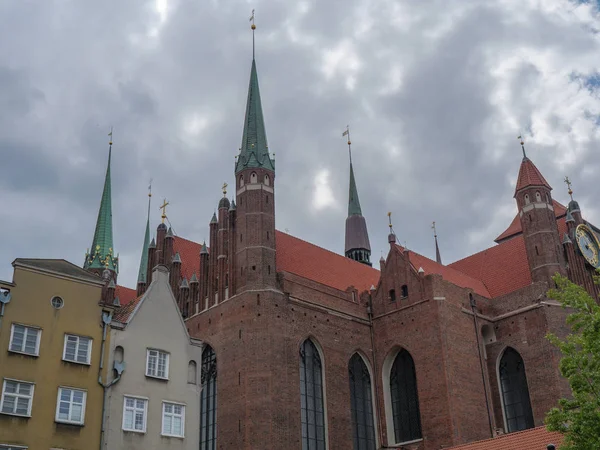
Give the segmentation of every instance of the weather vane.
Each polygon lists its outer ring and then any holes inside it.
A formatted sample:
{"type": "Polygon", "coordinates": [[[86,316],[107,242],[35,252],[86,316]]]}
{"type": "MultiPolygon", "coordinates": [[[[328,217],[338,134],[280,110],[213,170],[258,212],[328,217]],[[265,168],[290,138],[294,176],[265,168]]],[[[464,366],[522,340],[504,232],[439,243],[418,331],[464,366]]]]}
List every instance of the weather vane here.
{"type": "Polygon", "coordinates": [[[342,135],[343,137],[346,136],[347,136],[347,141],[349,152],[350,165],[351,163],[352,165],[351,148],[351,143],[349,131],[349,125],[347,125],[345,130],[342,135]]]}
{"type": "Polygon", "coordinates": [[[526,159],[526,154],[524,146],[524,141],[522,135],[520,135],[516,138],[519,139],[522,149],[524,159],[525,157],[526,159]]]}
{"type": "Polygon", "coordinates": [[[256,28],[255,23],[255,10],[253,9],[250,17],[249,20],[251,23],[252,34],[253,52],[253,60],[255,56],[255,39],[254,32],[256,28]]]}
{"type": "Polygon", "coordinates": [[[570,196],[571,200],[573,200],[573,192],[572,187],[571,189],[572,184],[568,176],[565,176],[564,181],[565,183],[568,187],[568,193],[570,196]]]}
{"type": "Polygon", "coordinates": [[[226,197],[228,184],[225,181],[222,186],[222,190],[224,197],[226,197]]]}

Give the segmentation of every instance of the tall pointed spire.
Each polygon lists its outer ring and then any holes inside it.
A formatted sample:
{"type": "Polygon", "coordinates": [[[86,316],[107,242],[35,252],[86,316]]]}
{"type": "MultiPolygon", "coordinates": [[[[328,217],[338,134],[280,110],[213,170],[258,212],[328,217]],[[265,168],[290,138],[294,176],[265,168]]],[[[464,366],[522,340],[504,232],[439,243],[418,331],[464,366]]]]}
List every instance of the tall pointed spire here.
{"type": "Polygon", "coordinates": [[[254,11],[251,18],[252,23],[253,41],[253,55],[244,124],[242,141],[239,155],[236,162],[236,173],[246,168],[262,168],[274,171],[274,160],[270,158],[268,147],[261,102],[256,64],[254,57],[254,32],[255,28],[254,21],[254,11]]]}
{"type": "Polygon", "coordinates": [[[90,270],[100,273],[107,269],[112,271],[118,274],[118,257],[115,256],[113,246],[112,219],[111,190],[111,165],[112,143],[112,128],[111,128],[109,144],[109,153],[104,185],[93,241],[91,247],[86,255],[84,268],[90,270]]]}
{"type": "Polygon", "coordinates": [[[342,136],[347,136],[348,140],[347,142],[348,146],[350,166],[349,194],[348,207],[348,216],[346,220],[345,251],[346,257],[371,266],[370,257],[371,251],[366,222],[365,218],[362,215],[354,173],[352,161],[349,127],[347,127],[342,136]]]}
{"type": "Polygon", "coordinates": [[[434,232],[435,247],[436,253],[436,261],[438,264],[442,264],[441,256],[438,243],[436,226],[435,221],[432,224],[432,228],[434,232]]]}
{"type": "Polygon", "coordinates": [[[147,221],[144,240],[139,270],[138,277],[138,283],[147,283],[148,262],[148,258],[150,241],[150,230],[149,226],[150,210],[152,193],[151,192],[151,185],[150,183],[149,188],[148,197],[148,210],[147,221]]]}

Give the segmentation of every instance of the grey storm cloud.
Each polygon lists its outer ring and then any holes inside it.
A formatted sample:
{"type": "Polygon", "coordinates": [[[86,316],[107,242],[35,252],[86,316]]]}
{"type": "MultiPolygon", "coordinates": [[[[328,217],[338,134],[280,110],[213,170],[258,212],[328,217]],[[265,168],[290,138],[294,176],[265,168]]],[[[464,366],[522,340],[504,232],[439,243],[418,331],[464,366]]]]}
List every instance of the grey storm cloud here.
{"type": "Polygon", "coordinates": [[[391,211],[398,240],[426,256],[435,256],[430,222],[436,220],[444,262],[450,262],[490,246],[517,213],[512,194],[522,154],[515,136],[525,135],[528,154],[555,189],[554,197],[565,204],[567,196],[562,180],[568,173],[587,220],[600,224],[598,197],[600,98],[598,68],[600,13],[594,3],[523,0],[405,0],[205,1],[176,0],[3,2],[0,8],[0,187],[3,216],[0,237],[0,278],[11,278],[10,262],[17,257],[62,257],[80,265],[92,239],[108,153],[108,131],[114,126],[112,177],[114,244],[121,257],[120,283],[135,286],[146,217],[146,186],[153,179],[152,228],[159,224],[158,200],[170,199],[169,219],[177,235],[199,241],[208,238],[208,225],[224,182],[233,184],[233,163],[240,144],[252,49],[248,17],[256,9],[256,57],[269,146],[277,161],[277,228],[341,254],[348,192],[348,152],[342,132],[349,123],[359,195],[369,229],[375,262],[387,248],[387,211],[391,211]]]}

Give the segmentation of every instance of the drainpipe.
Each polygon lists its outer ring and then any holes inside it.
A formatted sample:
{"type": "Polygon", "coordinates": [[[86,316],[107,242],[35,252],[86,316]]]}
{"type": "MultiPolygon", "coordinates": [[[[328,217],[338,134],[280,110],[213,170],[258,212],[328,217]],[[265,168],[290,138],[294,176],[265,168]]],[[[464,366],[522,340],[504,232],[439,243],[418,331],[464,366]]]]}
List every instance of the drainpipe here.
{"type": "Polygon", "coordinates": [[[109,390],[110,387],[117,383],[120,379],[122,374],[125,369],[125,362],[115,362],[114,369],[118,375],[111,382],[104,384],[102,378],[102,372],[104,364],[104,356],[107,333],[108,328],[112,320],[112,313],[108,312],[103,312],[102,316],[103,326],[103,334],[101,348],[101,352],[98,376],[98,383],[102,386],[103,390],[102,415],[100,446],[100,450],[104,449],[105,434],[106,426],[106,406],[109,390]]]}
{"type": "MultiPolygon", "coordinates": [[[[377,410],[377,414],[374,414],[377,419],[377,425],[379,434],[380,444],[381,448],[385,448],[383,441],[382,421],[380,416],[381,412],[379,397],[379,384],[378,369],[375,348],[373,324],[372,297],[372,291],[369,292],[369,304],[367,310],[369,321],[370,335],[372,352],[373,364],[375,392],[375,402],[377,410]]],[[[385,419],[385,412],[383,416],[385,419]]]]}
{"type": "Polygon", "coordinates": [[[483,360],[479,336],[479,328],[478,324],[475,299],[471,293],[469,293],[469,298],[471,309],[473,314],[476,340],[478,351],[481,372],[485,398],[486,402],[486,406],[491,437],[494,437],[493,423],[492,418],[489,401],[487,385],[485,375],[483,360]]]}

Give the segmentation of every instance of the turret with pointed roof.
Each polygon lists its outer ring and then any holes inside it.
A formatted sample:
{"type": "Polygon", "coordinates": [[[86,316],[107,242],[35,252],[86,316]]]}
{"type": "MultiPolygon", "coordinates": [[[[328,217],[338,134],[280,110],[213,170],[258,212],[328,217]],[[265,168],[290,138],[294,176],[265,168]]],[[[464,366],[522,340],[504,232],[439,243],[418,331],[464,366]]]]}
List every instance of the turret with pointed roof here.
{"type": "Polygon", "coordinates": [[[111,192],[111,164],[112,142],[109,142],[109,153],[104,185],[92,244],[86,255],[83,268],[100,275],[106,270],[111,271],[115,279],[118,272],[118,259],[115,255],[113,245],[112,215],[111,192]]]}

